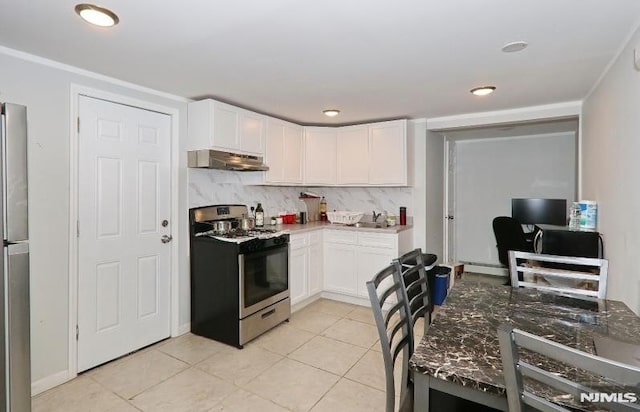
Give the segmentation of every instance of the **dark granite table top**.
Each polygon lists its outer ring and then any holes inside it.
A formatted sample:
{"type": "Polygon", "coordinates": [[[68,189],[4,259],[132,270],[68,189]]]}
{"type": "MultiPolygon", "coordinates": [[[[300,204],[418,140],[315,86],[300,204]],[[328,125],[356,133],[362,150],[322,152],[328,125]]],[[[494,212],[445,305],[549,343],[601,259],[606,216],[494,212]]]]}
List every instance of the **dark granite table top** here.
{"type": "MultiPolygon", "coordinates": [[[[416,348],[410,362],[412,371],[506,397],[499,346],[496,329],[500,323],[508,323],[520,329],[590,353],[595,353],[593,337],[599,335],[621,341],[640,345],[640,319],[623,302],[608,300],[589,301],[531,289],[513,289],[509,287],[464,280],[456,283],[434,320],[426,335],[416,348]]],[[[570,379],[575,379],[597,385],[593,376],[586,376],[570,366],[540,358],[534,359],[540,355],[522,353],[523,360],[539,364],[570,379]]],[[[582,409],[585,405],[576,405],[575,401],[534,382],[525,380],[525,387],[548,399],[582,409]]]]}

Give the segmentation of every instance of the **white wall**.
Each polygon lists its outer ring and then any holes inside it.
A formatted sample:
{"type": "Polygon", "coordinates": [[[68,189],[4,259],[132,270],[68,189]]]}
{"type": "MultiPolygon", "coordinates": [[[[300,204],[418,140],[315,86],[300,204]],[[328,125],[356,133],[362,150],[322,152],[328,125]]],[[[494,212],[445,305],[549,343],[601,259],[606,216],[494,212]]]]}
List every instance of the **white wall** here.
{"type": "Polygon", "coordinates": [[[634,48],[640,43],[640,31],[636,31],[617,59],[591,94],[584,102],[582,120],[582,197],[598,202],[598,229],[604,236],[605,257],[609,260],[609,268],[607,298],[625,301],[631,309],[640,315],[640,270],[638,266],[638,254],[640,250],[640,215],[637,210],[640,203],[640,187],[638,183],[640,178],[640,71],[634,68],[633,59],[634,48]]]}
{"type": "MultiPolygon", "coordinates": [[[[46,387],[65,379],[68,373],[69,273],[69,203],[70,193],[69,182],[70,160],[70,85],[76,84],[115,93],[177,109],[181,120],[180,134],[186,136],[186,103],[177,99],[161,97],[86,76],[28,61],[5,54],[13,52],[2,49],[0,55],[0,100],[24,105],[28,107],[29,209],[31,268],[31,335],[32,379],[38,388],[46,387]]],[[[189,323],[187,241],[178,244],[180,248],[181,288],[181,305],[179,314],[181,323],[189,323]]],[[[181,157],[179,194],[181,210],[180,232],[186,240],[186,155],[181,157]]]]}
{"type": "Polygon", "coordinates": [[[522,136],[512,138],[478,139],[455,141],[455,226],[456,260],[478,264],[499,265],[497,250],[491,221],[497,216],[511,216],[511,198],[555,198],[566,199],[570,202],[575,198],[576,178],[576,140],[575,133],[561,133],[552,135],[522,136]]]}

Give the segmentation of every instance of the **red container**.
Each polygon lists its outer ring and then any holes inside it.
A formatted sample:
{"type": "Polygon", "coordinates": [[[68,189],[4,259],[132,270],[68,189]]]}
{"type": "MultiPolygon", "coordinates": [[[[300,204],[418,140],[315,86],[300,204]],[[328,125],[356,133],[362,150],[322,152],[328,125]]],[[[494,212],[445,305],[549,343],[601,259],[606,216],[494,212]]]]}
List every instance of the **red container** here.
{"type": "Polygon", "coordinates": [[[294,214],[285,214],[280,216],[283,220],[283,224],[294,224],[295,222],[296,215],[294,214]]]}
{"type": "Polygon", "coordinates": [[[400,207],[400,225],[406,225],[406,207],[400,207]]]}

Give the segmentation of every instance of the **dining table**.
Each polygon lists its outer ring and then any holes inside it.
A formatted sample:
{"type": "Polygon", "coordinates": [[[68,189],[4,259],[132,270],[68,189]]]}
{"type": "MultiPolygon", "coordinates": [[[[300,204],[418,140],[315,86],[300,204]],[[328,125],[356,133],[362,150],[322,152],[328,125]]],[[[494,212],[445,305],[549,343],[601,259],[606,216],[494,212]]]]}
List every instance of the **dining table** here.
{"type": "MultiPolygon", "coordinates": [[[[464,279],[456,282],[411,356],[409,364],[414,380],[414,411],[426,412],[443,410],[434,400],[434,396],[443,393],[498,410],[508,411],[505,385],[497,331],[499,325],[505,323],[522,330],[588,353],[609,357],[616,353],[615,344],[640,348],[640,318],[622,302],[614,300],[580,298],[566,294],[549,292],[531,288],[520,288],[464,279]]],[[[525,387],[535,394],[558,404],[578,410],[598,410],[597,405],[583,403],[537,382],[525,380],[525,387]]],[[[574,367],[552,361],[550,370],[569,379],[586,379],[574,367]]]]}

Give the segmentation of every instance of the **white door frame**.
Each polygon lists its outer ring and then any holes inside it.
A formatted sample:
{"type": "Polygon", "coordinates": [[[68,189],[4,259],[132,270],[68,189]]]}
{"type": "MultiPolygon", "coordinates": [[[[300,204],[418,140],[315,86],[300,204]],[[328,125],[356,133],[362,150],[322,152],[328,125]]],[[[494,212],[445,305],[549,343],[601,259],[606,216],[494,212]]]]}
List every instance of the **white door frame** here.
{"type": "Polygon", "coordinates": [[[79,99],[81,95],[169,115],[171,119],[171,145],[170,149],[171,177],[170,187],[172,230],[170,280],[170,330],[171,336],[179,335],[179,246],[179,205],[178,201],[179,151],[179,110],[149,102],[76,84],[70,84],[70,169],[69,240],[69,295],[68,378],[71,379],[77,376],[77,359],[78,347],[76,337],[76,327],[78,320],[78,243],[77,231],[79,191],[78,187],[79,179],[78,155],[79,137],[77,121],[79,112],[79,99]]]}
{"type": "MultiPolygon", "coordinates": [[[[443,172],[444,176],[443,216],[443,244],[444,258],[445,262],[453,262],[456,256],[455,251],[455,244],[452,244],[452,236],[455,242],[455,219],[452,223],[448,218],[451,213],[452,206],[455,209],[455,166],[455,162],[452,158],[455,143],[451,139],[445,135],[444,150],[443,154],[444,158],[443,172]]],[[[457,211],[453,210],[454,220],[457,211]]]]}

